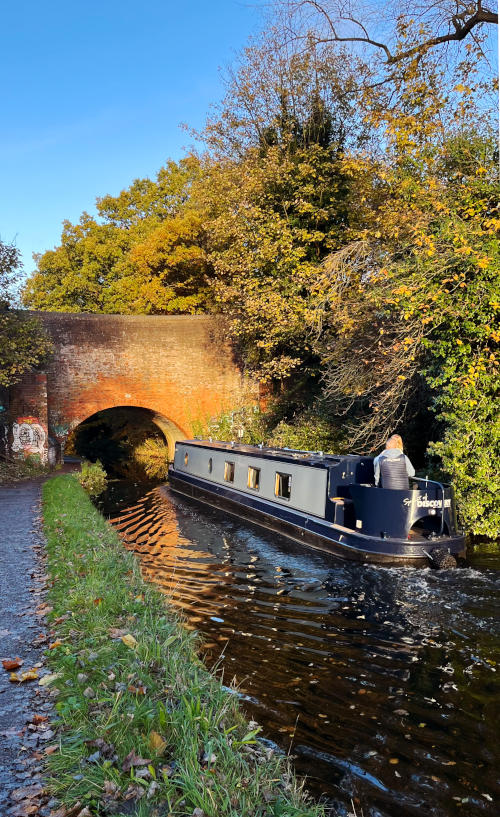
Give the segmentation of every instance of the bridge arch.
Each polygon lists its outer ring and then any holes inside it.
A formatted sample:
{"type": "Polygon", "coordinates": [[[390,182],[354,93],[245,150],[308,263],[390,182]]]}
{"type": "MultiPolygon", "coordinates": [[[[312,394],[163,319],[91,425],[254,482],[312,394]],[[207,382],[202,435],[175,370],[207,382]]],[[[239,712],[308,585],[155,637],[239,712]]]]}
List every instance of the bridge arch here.
{"type": "MultiPolygon", "coordinates": [[[[75,419],[70,426],[69,432],[61,442],[63,448],[67,438],[83,426],[90,423],[94,420],[100,419],[103,423],[109,420],[112,425],[113,419],[113,412],[123,412],[130,411],[131,416],[135,412],[140,416],[141,413],[149,419],[152,424],[157,427],[163,436],[168,448],[168,456],[169,460],[173,460],[175,452],[175,442],[186,438],[186,433],[181,430],[175,423],[166,416],[147,407],[142,406],[120,405],[113,406],[107,406],[79,421],[75,419]]],[[[59,456],[63,454],[62,449],[59,456]]]]}
{"type": "Polygon", "coordinates": [[[234,359],[230,339],[225,335],[220,317],[207,315],[137,316],[35,312],[53,341],[53,353],[44,371],[32,372],[10,391],[7,409],[0,417],[0,445],[12,451],[13,442],[27,441],[23,453],[38,453],[43,460],[50,456],[49,440],[56,448],[63,449],[68,435],[72,429],[96,412],[119,406],[139,406],[153,411],[172,451],[177,439],[191,437],[212,418],[245,405],[257,404],[259,400],[259,382],[244,376],[234,359]]]}

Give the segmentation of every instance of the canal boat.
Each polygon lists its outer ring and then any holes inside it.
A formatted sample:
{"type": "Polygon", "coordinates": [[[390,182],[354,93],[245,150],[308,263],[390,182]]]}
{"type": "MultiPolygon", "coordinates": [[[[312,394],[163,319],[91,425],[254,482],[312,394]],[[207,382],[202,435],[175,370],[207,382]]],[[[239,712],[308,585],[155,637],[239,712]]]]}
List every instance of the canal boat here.
{"type": "Polygon", "coordinates": [[[169,469],[169,485],[173,491],[255,523],[309,546],[344,558],[380,564],[450,567],[465,556],[465,536],[457,527],[453,487],[433,480],[411,477],[403,487],[379,487],[374,484],[373,458],[356,455],[337,455],[216,441],[196,438],[177,442],[174,460],[169,469]]]}

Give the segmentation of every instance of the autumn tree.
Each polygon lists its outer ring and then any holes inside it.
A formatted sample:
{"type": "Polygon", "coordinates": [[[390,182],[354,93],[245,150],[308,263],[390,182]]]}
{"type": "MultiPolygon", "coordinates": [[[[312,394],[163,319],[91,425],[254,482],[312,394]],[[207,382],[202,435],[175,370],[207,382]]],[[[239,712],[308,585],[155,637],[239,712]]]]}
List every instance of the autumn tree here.
{"type": "Polygon", "coordinates": [[[157,173],[156,180],[139,179],[116,197],[108,195],[97,200],[97,219],[84,212],[78,224],[64,223],[60,246],[37,257],[37,271],[28,281],[23,293],[24,304],[35,309],[73,312],[136,313],[191,313],[205,310],[209,294],[206,281],[208,265],[204,244],[203,226],[199,216],[188,208],[191,185],[199,172],[199,162],[193,157],[187,157],[178,163],[171,161],[157,173]]]}
{"type": "Polygon", "coordinates": [[[324,44],[310,31],[299,47],[275,36],[247,51],[243,65],[231,78],[227,104],[218,120],[209,124],[208,142],[217,159],[211,172],[208,227],[219,302],[232,321],[232,332],[241,340],[245,364],[260,376],[289,386],[322,371],[323,389],[296,418],[289,418],[271,437],[308,446],[328,418],[338,447],[373,451],[397,428],[411,441],[420,463],[426,447],[457,485],[463,519],[470,529],[492,534],[500,529],[494,498],[499,483],[494,468],[500,452],[495,396],[498,392],[498,182],[493,133],[488,103],[493,89],[483,65],[483,45],[478,33],[444,68],[439,52],[426,40],[427,28],[415,33],[413,23],[400,21],[394,30],[399,58],[379,72],[353,55],[356,75],[340,70],[334,43],[324,44]],[[338,129],[329,143],[303,139],[303,126],[319,87],[324,122],[340,120],[346,128],[340,140],[338,129]],[[302,77],[319,77],[320,83],[302,83],[302,77]],[[419,38],[423,48],[408,47],[419,38]]]}
{"type": "Polygon", "coordinates": [[[21,267],[19,250],[12,244],[8,244],[0,241],[0,386],[7,387],[17,382],[25,372],[39,364],[49,352],[50,344],[44,333],[38,321],[15,309],[14,288],[19,279],[21,267]]]}
{"type": "Polygon", "coordinates": [[[277,0],[276,5],[287,40],[306,40],[315,44],[333,43],[348,44],[353,51],[378,58],[386,68],[394,68],[412,58],[418,58],[433,49],[438,49],[461,42],[467,38],[477,42],[477,37],[483,38],[485,28],[498,24],[498,16],[493,3],[464,0],[442,0],[411,3],[404,0],[390,0],[386,2],[343,0],[277,0]]]}
{"type": "Polygon", "coordinates": [[[381,133],[385,152],[369,156],[346,156],[346,173],[350,166],[359,183],[360,203],[357,235],[350,246],[326,259],[317,274],[315,287],[318,294],[312,327],[325,369],[325,395],[337,420],[345,424],[351,444],[361,450],[379,447],[390,432],[399,427],[408,437],[417,429],[430,454],[439,456],[446,473],[456,484],[463,518],[469,529],[495,536],[500,528],[500,519],[495,499],[499,486],[496,465],[500,451],[500,430],[496,405],[500,384],[498,350],[499,331],[500,259],[498,238],[500,193],[496,136],[481,93],[487,83],[478,68],[478,54],[471,48],[458,70],[453,89],[441,88],[439,62],[430,54],[409,59],[398,90],[399,106],[392,108],[368,97],[366,112],[381,133]],[[426,428],[417,422],[419,417],[426,417],[426,428]]]}
{"type": "Polygon", "coordinates": [[[349,220],[348,201],[349,182],[342,170],[340,157],[348,144],[360,143],[364,130],[348,92],[352,79],[347,65],[342,59],[323,59],[315,49],[301,54],[283,55],[266,40],[249,48],[239,69],[229,78],[227,95],[218,119],[210,121],[204,134],[209,150],[205,171],[193,194],[203,208],[218,307],[230,320],[232,336],[237,338],[245,367],[263,380],[279,382],[300,369],[302,379],[316,371],[318,362],[307,340],[305,314],[308,306],[310,274],[323,257],[344,243],[349,220]]]}

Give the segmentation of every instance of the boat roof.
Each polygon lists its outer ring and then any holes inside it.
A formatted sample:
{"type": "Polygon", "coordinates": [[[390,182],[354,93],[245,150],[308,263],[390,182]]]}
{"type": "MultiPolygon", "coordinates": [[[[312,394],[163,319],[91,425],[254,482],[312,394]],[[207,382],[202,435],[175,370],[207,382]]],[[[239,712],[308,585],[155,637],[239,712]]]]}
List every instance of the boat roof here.
{"type": "Polygon", "coordinates": [[[178,444],[189,445],[216,451],[225,451],[233,453],[245,454],[249,456],[271,460],[299,463],[324,468],[344,462],[356,462],[362,459],[372,459],[368,457],[362,457],[356,454],[337,455],[329,453],[308,451],[286,448],[268,447],[261,445],[255,446],[241,443],[199,438],[178,441],[178,444]]]}

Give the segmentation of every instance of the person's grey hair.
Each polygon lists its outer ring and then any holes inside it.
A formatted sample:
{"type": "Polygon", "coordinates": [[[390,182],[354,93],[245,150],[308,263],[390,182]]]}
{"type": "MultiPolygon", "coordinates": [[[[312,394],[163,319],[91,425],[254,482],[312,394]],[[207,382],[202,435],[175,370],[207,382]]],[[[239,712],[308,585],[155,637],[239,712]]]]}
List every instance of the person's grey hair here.
{"type": "Polygon", "coordinates": [[[386,449],[401,449],[403,452],[403,442],[401,436],[397,434],[393,434],[386,442],[386,449]]]}

